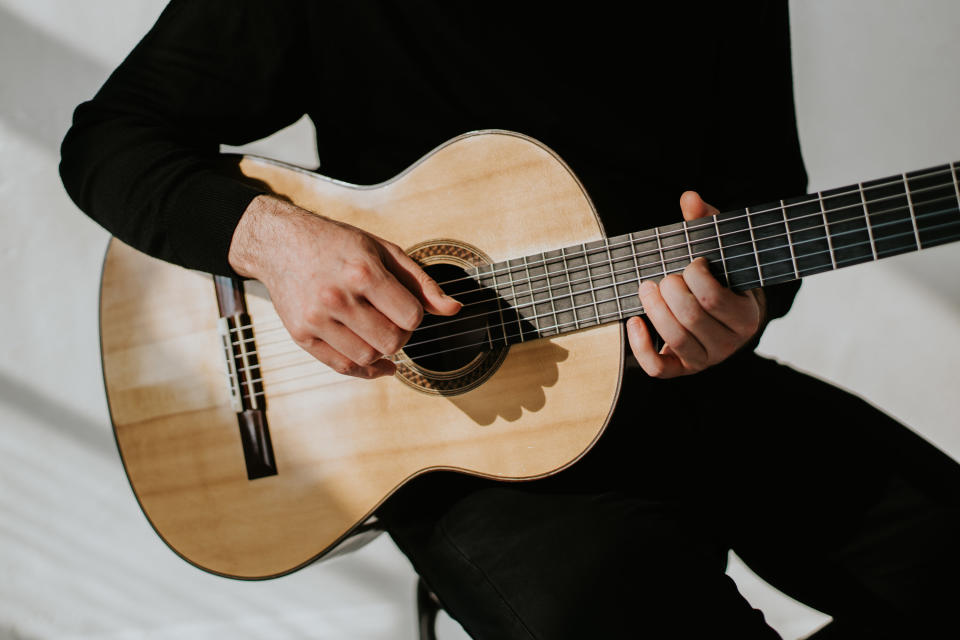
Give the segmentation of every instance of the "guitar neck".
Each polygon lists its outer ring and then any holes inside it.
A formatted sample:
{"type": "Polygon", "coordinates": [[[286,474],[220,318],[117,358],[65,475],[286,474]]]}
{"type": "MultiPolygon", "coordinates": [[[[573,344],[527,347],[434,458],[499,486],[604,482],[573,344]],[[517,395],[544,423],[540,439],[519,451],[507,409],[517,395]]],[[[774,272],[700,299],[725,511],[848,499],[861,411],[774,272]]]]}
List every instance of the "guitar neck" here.
{"type": "Polygon", "coordinates": [[[484,287],[496,292],[502,303],[503,340],[510,344],[569,332],[645,313],[636,292],[641,281],[658,281],[670,273],[680,273],[694,258],[705,257],[717,279],[734,290],[743,290],[800,279],[810,275],[960,240],[960,191],[957,162],[936,167],[719,214],[477,267],[471,275],[484,287]]]}

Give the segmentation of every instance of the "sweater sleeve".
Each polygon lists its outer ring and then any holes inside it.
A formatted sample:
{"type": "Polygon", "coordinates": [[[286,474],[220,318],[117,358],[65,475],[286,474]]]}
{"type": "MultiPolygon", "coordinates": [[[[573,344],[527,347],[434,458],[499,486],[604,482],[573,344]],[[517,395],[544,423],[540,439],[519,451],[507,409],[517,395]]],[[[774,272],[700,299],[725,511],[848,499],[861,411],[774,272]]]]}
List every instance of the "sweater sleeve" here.
{"type": "Polygon", "coordinates": [[[148,34],[111,75],[93,99],[78,106],[61,148],[60,174],[66,190],[78,207],[122,241],[148,254],[187,267],[224,275],[232,274],[227,258],[234,228],[250,201],[263,191],[240,178],[235,158],[219,154],[220,143],[237,145],[256,140],[296,121],[306,111],[297,95],[297,65],[305,60],[298,50],[302,26],[292,2],[258,0],[172,0],[148,34]]]}
{"type": "MultiPolygon", "coordinates": [[[[720,36],[720,64],[734,72],[724,74],[722,84],[707,101],[714,118],[709,148],[717,149],[722,160],[713,161],[713,183],[705,188],[722,211],[805,194],[807,186],[807,176],[801,155],[796,122],[792,76],[788,2],[780,1],[740,8],[743,21],[748,27],[749,38],[720,36]]],[[[787,314],[800,287],[800,280],[765,286],[768,320],[787,314]]]]}

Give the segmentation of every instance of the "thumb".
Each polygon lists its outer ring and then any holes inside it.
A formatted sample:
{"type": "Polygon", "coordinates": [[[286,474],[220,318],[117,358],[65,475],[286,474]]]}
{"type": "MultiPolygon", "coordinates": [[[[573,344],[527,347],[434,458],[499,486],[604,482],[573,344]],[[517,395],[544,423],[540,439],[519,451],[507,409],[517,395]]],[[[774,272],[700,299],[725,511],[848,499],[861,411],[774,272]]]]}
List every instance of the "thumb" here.
{"type": "Polygon", "coordinates": [[[686,191],[681,195],[680,202],[680,206],[684,220],[693,220],[718,214],[718,209],[706,203],[696,191],[686,191]]]}

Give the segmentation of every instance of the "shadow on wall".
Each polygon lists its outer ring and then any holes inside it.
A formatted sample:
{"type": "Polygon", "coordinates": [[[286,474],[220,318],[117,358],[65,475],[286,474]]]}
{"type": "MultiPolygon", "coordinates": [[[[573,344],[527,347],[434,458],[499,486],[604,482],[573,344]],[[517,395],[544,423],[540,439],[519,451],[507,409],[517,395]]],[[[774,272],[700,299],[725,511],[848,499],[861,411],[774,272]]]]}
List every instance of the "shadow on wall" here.
{"type": "Polygon", "coordinates": [[[101,424],[87,418],[56,399],[15,378],[0,371],[0,405],[5,405],[37,419],[41,424],[49,426],[65,437],[102,457],[119,460],[109,425],[101,424]]]}
{"type": "Polygon", "coordinates": [[[109,74],[109,70],[85,54],[57,40],[0,5],[0,117],[11,127],[25,134],[49,151],[59,154],[59,146],[70,122],[73,110],[80,102],[92,97],[93,90],[101,85],[109,74]]]}

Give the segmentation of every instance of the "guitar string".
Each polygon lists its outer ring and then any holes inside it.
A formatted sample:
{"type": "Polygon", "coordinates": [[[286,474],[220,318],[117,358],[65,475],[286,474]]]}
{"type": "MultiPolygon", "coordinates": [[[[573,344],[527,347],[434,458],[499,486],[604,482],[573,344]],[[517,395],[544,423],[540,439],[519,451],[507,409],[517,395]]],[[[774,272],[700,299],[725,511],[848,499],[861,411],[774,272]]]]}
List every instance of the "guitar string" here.
{"type": "MultiPolygon", "coordinates": [[[[472,348],[489,342],[483,341],[416,356],[420,358],[443,354],[462,349],[472,348]]],[[[573,324],[579,328],[580,320],[575,319],[570,321],[551,326],[537,329],[531,332],[535,335],[547,331],[556,330],[573,324]]],[[[417,345],[421,345],[431,342],[448,339],[452,337],[474,333],[482,329],[473,329],[471,330],[442,336],[422,341],[417,345]]],[[[633,300],[637,294],[618,294],[614,297],[597,302],[601,304],[614,302],[618,300],[633,300]]],[[[263,354],[263,358],[273,358],[290,354],[310,355],[298,348],[290,351],[268,354],[263,354]]],[[[563,309],[560,313],[573,313],[576,319],[576,310],[592,307],[593,303],[589,302],[584,304],[563,309]]],[[[520,337],[522,332],[518,333],[510,333],[505,326],[501,325],[504,331],[504,336],[496,341],[504,340],[506,345],[509,338],[520,337]]],[[[528,321],[557,315],[549,312],[527,318],[518,318],[517,322],[523,320],[528,321]]],[[[597,318],[610,318],[624,316],[621,311],[603,314],[597,318]]],[[[857,261],[858,257],[837,260],[839,265],[846,266],[846,263],[857,261]]],[[[899,249],[891,249],[878,251],[878,256],[882,255],[895,254],[899,249]]],[[[643,313],[642,306],[628,308],[627,312],[637,311],[639,315],[643,313]]],[[[854,246],[867,244],[867,242],[859,242],[841,247],[841,249],[848,249],[854,246]]],[[[298,364],[289,363],[285,365],[273,368],[273,371],[292,366],[301,366],[298,364]]],[[[804,255],[807,257],[818,254],[828,253],[827,250],[804,255]]],[[[594,317],[585,318],[584,322],[594,323],[594,317]]],[[[959,222],[950,222],[939,226],[951,226],[959,222]]],[[[897,235],[904,236],[911,235],[912,232],[905,232],[897,235]]],[[[740,270],[754,270],[756,267],[748,267],[740,270]]],[[[581,295],[590,291],[582,291],[574,295],[581,295]]],[[[745,284],[755,284],[759,282],[755,280],[745,284]]],[[[788,258],[777,262],[789,262],[788,258]]],[[[510,325],[515,324],[512,319],[510,325]]],[[[405,345],[405,349],[412,345],[405,345]]],[[[310,362],[308,358],[303,362],[310,362]]],[[[595,326],[593,323],[588,326],[595,326]]]]}
{"type": "MultiPolygon", "coordinates": [[[[277,395],[302,391],[344,382],[356,381],[361,379],[354,377],[340,374],[313,358],[296,366],[301,366],[309,364],[314,364],[324,367],[320,370],[277,380],[273,379],[257,378],[243,385],[266,382],[270,388],[270,392],[277,395]],[[286,390],[274,388],[277,386],[308,378],[323,378],[325,382],[300,389],[290,389],[286,390]]],[[[241,391],[244,398],[266,395],[266,391],[256,391],[252,394],[241,391]]],[[[471,347],[471,345],[466,345],[432,354],[433,355],[471,347]]],[[[611,318],[619,316],[617,312],[603,314],[600,318],[611,318]]],[[[574,323],[572,322],[558,324],[556,328],[560,328],[574,323]]],[[[880,251],[877,255],[885,255],[893,251],[880,251]]],[[[949,237],[952,240],[960,239],[960,234],[949,237]]],[[[272,373],[277,370],[263,370],[268,374],[272,373]]],[[[488,343],[484,340],[480,345],[488,343]]]]}
{"type": "MultiPolygon", "coordinates": [[[[787,205],[782,200],[780,206],[751,212],[747,206],[744,214],[722,219],[723,223],[746,219],[752,216],[783,211],[814,204],[819,204],[821,200],[825,202],[829,199],[860,194],[861,190],[868,191],[902,184],[906,187],[904,193],[866,201],[859,204],[849,206],[856,207],[891,198],[902,197],[906,198],[908,193],[919,193],[921,189],[910,191],[906,184],[906,180],[921,180],[944,173],[948,173],[952,176],[947,182],[933,187],[926,187],[921,190],[954,186],[952,163],[941,169],[921,170],[927,172],[908,177],[904,174],[895,178],[891,176],[889,182],[863,186],[861,182],[857,188],[824,196],[824,192],[817,192],[816,196],[808,200],[793,202],[787,205]]],[[[675,236],[684,235],[684,229],[659,234],[661,239],[675,236]]],[[[437,283],[441,286],[472,278],[468,276],[437,283]]],[[[494,276],[501,275],[510,269],[509,264],[504,271],[485,274],[494,276]]],[[[640,239],[641,242],[655,240],[657,236],[648,236],[640,239]]],[[[829,210],[828,213],[850,207],[846,206],[829,210]]],[[[597,247],[597,253],[605,251],[606,247],[597,247]]],[[[548,258],[544,258],[543,265],[547,264],[548,258]]],[[[535,268],[542,265],[530,263],[535,268]]],[[[721,212],[716,215],[721,215],[726,212],[721,212]]],[[[617,244],[609,247],[616,248],[617,244]]],[[[624,246],[626,242],[618,246],[624,246]]]]}
{"type": "MultiPolygon", "coordinates": [[[[282,355],[297,352],[309,355],[299,349],[295,351],[269,354],[263,354],[260,356],[261,364],[261,369],[270,373],[275,372],[281,369],[313,363],[323,365],[311,357],[303,362],[296,364],[289,363],[282,366],[270,368],[264,366],[265,360],[275,358],[282,355]]],[[[488,342],[484,341],[478,343],[463,345],[450,349],[435,352],[417,357],[426,357],[432,355],[437,355],[448,352],[482,345],[488,342]]],[[[563,327],[575,324],[579,324],[579,320],[572,320],[538,330],[538,332],[554,330],[558,330],[563,327]]],[[[618,317],[623,314],[618,311],[604,314],[597,316],[597,323],[600,324],[602,319],[618,317]]],[[[834,252],[870,243],[869,241],[853,243],[836,248],[834,252]]],[[[878,256],[896,253],[901,248],[892,248],[894,249],[881,250],[877,252],[878,256]]],[[[859,260],[860,256],[851,258],[841,259],[837,261],[838,266],[840,265],[859,260]]],[[[576,314],[576,309],[592,306],[592,303],[568,309],[564,309],[562,313],[572,313],[576,314]]],[[[327,369],[307,375],[319,375],[326,374],[341,375],[334,371],[327,369]]],[[[960,221],[953,221],[930,228],[948,227],[960,223],[960,221]]],[[[503,327],[505,332],[504,339],[506,340],[512,337],[518,337],[521,333],[511,334],[503,327]]],[[[820,251],[801,255],[801,258],[830,252],[828,251],[820,251]]],[[[618,295],[616,299],[631,299],[635,297],[635,293],[626,295],[618,295]]],[[[270,384],[281,384],[292,379],[279,379],[281,380],[271,380],[270,384]]],[[[912,231],[895,234],[898,236],[907,236],[912,235],[912,231]]],[[[628,309],[628,312],[635,310],[642,313],[642,306],[635,309],[628,309]]],[[[600,301],[605,303],[614,302],[613,297],[609,300],[600,301]]],[[[262,379],[252,380],[251,383],[261,382],[262,379]]],[[[948,240],[956,239],[960,236],[951,236],[948,240]]],[[[753,270],[757,267],[750,267],[742,270],[753,270]]],[[[545,317],[552,314],[543,314],[538,317],[545,317]]],[[[744,284],[752,284],[758,281],[752,281],[744,284]]],[[[587,321],[594,322],[593,317],[587,321]]],[[[785,262],[788,260],[785,259],[777,262],[785,262]]],[[[293,379],[299,379],[302,376],[298,376],[293,379]]],[[[578,295],[587,292],[578,292],[578,295]]]]}
{"type": "MultiPolygon", "coordinates": [[[[524,265],[509,266],[508,270],[511,277],[515,272],[518,276],[513,282],[511,288],[515,290],[516,286],[528,285],[534,281],[548,278],[552,276],[564,274],[574,270],[585,269],[596,266],[604,266],[613,257],[596,262],[589,262],[589,256],[605,255],[609,249],[613,250],[632,245],[633,250],[638,243],[657,241],[655,236],[649,236],[643,239],[634,239],[594,249],[586,249],[585,243],[583,252],[566,254],[563,257],[565,262],[581,259],[585,260],[584,264],[551,273],[545,270],[545,274],[533,276],[528,273],[530,268],[539,268],[536,263],[528,262],[524,265]],[[527,272],[526,276],[520,273],[521,270],[527,272]]],[[[769,240],[827,226],[823,225],[793,231],[789,231],[789,222],[795,222],[807,218],[821,218],[825,214],[833,214],[837,212],[854,209],[862,211],[867,210],[866,224],[871,228],[878,226],[869,223],[869,216],[877,217],[901,211],[906,211],[921,205],[944,199],[951,199],[953,195],[918,203],[914,203],[914,207],[908,207],[893,208],[882,211],[869,212],[861,202],[828,210],[819,210],[815,212],[794,217],[786,222],[782,220],[764,224],[752,225],[754,231],[769,227],[784,227],[788,232],[757,239],[761,241],[769,240]]],[[[657,249],[652,249],[648,251],[617,256],[616,260],[653,256],[665,251],[680,250],[685,247],[715,241],[725,237],[749,232],[745,229],[717,234],[675,245],[661,246],[660,242],[665,238],[682,235],[686,236],[688,231],[697,231],[703,227],[696,228],[661,234],[657,249]]],[[[882,202],[899,198],[906,198],[906,194],[895,194],[866,201],[867,207],[882,202]]],[[[937,189],[950,188],[954,186],[952,180],[950,182],[922,188],[911,192],[916,194],[937,189]]],[[[496,300],[497,296],[491,298],[467,303],[463,307],[490,302],[496,300]]],[[[483,286],[478,288],[460,292],[456,294],[460,296],[489,289],[483,286]]],[[[725,246],[724,250],[732,249],[739,246],[750,245],[752,241],[725,246]]],[[[853,217],[841,220],[826,221],[830,224],[840,224],[854,220],[853,217]]],[[[487,278],[496,272],[477,273],[478,277],[487,278]]],[[[552,262],[548,260],[543,264],[560,264],[560,260],[552,262]]],[[[475,279],[469,276],[446,282],[468,279],[475,279]]],[[[262,334],[274,329],[268,328],[259,330],[262,334]]],[[[676,261],[683,258],[669,258],[668,262],[676,261]]],[[[762,212],[750,212],[751,216],[762,212]]],[[[812,204],[818,201],[813,200],[806,204],[812,204]]],[[[779,209],[773,209],[768,212],[779,211],[779,209]]],[[[494,276],[494,286],[496,286],[496,276],[494,276]]],[[[708,222],[704,227],[712,225],[708,222]]],[[[604,273],[597,277],[605,277],[604,273]]],[[[729,222],[725,219],[723,223],[729,222]]]]}
{"type": "MultiPolygon", "coordinates": [[[[557,285],[560,288],[572,288],[574,285],[588,283],[592,286],[595,280],[611,279],[611,284],[574,292],[577,295],[628,284],[638,280],[617,281],[615,276],[660,265],[668,270],[659,274],[652,274],[648,279],[659,277],[678,272],[669,270],[667,263],[683,262],[685,267],[690,262],[689,257],[702,257],[717,253],[721,250],[718,246],[704,251],[690,252],[683,255],[663,260],[640,264],[631,265],[622,269],[600,274],[595,278],[590,275],[584,278],[557,285]]],[[[549,284],[545,287],[528,291],[514,292],[515,298],[530,296],[531,302],[511,305],[511,309],[518,310],[566,298],[569,294],[564,294],[557,296],[553,295],[553,286],[549,284]],[[536,293],[550,293],[550,298],[535,300],[536,293]]],[[[471,315],[452,318],[448,320],[438,322],[422,329],[418,328],[415,332],[421,330],[469,320],[491,315],[499,312],[488,311],[471,315]]],[[[779,251],[792,246],[796,247],[805,243],[822,241],[826,239],[817,237],[777,246],[758,249],[756,255],[766,252],[779,251]]],[[[827,225],[818,225],[789,233],[772,235],[758,241],[768,241],[780,238],[785,238],[789,240],[791,235],[795,235],[810,231],[815,231],[825,228],[827,225]]],[[[887,226],[908,224],[909,220],[904,219],[887,222],[873,223],[870,228],[879,229],[887,226]]],[[[833,237],[853,233],[866,233],[866,227],[846,231],[832,234],[833,237]]],[[[725,252],[738,246],[752,245],[755,241],[739,243],[723,247],[725,252]]],[[[947,199],[953,199],[953,196],[928,200],[918,204],[925,205],[947,199]]],[[[642,254],[633,254],[633,256],[626,255],[617,257],[617,262],[628,261],[632,257],[638,257],[642,254]]],[[[260,347],[288,342],[285,340],[260,342],[260,347]]],[[[931,215],[939,215],[944,212],[921,213],[914,218],[921,218],[931,215]]],[[[253,340],[253,338],[246,338],[232,342],[235,345],[253,340]]],[[[276,330],[272,328],[262,332],[258,329],[257,333],[262,336],[276,330]]],[[[895,213],[908,209],[906,208],[888,210],[883,213],[895,213]]],[[[758,267],[766,267],[784,260],[779,260],[774,262],[762,264],[758,267]]],[[[481,302],[494,302],[498,297],[494,297],[481,302]]],[[[738,256],[730,256],[730,260],[746,256],[742,254],[738,256]]],[[[802,260],[807,255],[797,255],[795,259],[802,260]]],[[[237,331],[247,328],[251,325],[245,325],[236,329],[237,331]]],[[[414,342],[406,346],[416,346],[423,343],[414,342]]],[[[713,241],[713,238],[703,239],[703,242],[713,241]]],[[[736,269],[727,273],[734,273],[743,269],[736,269]]],[[[750,266],[749,270],[757,269],[757,266],[750,266]]],[[[887,238],[880,238],[881,243],[887,238]]],[[[545,275],[543,281],[547,280],[545,275]]]]}

